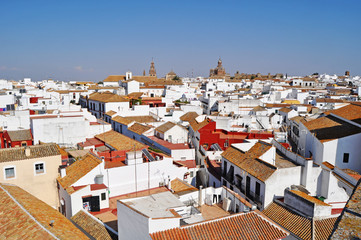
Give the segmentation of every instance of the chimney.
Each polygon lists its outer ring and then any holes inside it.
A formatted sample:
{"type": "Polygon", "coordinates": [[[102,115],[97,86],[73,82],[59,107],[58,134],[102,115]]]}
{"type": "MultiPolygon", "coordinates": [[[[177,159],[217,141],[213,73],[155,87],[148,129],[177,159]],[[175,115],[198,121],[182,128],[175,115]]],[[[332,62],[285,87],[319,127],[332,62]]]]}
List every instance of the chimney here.
{"type": "Polygon", "coordinates": [[[31,153],[30,152],[30,148],[29,147],[25,147],[25,153],[26,157],[30,157],[31,153]]]}
{"type": "Polygon", "coordinates": [[[60,174],[61,178],[62,178],[66,176],[66,168],[65,167],[61,167],[60,170],[60,174]]]}
{"type": "Polygon", "coordinates": [[[202,190],[203,186],[201,185],[200,184],[199,189],[198,204],[199,207],[201,207],[202,203],[202,190]]]}

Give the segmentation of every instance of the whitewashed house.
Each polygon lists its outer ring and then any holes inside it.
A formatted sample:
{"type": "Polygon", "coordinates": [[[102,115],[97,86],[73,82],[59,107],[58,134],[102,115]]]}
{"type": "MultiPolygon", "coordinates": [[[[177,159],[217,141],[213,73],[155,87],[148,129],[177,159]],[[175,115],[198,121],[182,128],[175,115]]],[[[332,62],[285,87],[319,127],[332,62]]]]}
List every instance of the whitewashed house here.
{"type": "Polygon", "coordinates": [[[97,93],[90,94],[88,100],[88,110],[94,115],[98,118],[103,118],[106,112],[110,111],[112,110],[116,112],[127,111],[129,108],[129,100],[123,97],[116,94],[109,92],[105,92],[101,93],[95,92],[97,93]]]}
{"type": "Polygon", "coordinates": [[[186,143],[188,138],[188,130],[183,127],[176,124],[172,122],[167,122],[154,129],[156,130],[155,131],[155,136],[172,143],[186,143]]]}
{"type": "Polygon", "coordinates": [[[326,161],[342,169],[351,169],[358,172],[361,172],[361,166],[360,161],[361,149],[358,144],[361,140],[361,127],[360,123],[361,113],[361,106],[355,104],[351,104],[347,106],[331,112],[326,116],[304,123],[300,123],[299,132],[300,130],[299,148],[299,152],[305,157],[313,158],[316,163],[320,164],[326,161]]]}

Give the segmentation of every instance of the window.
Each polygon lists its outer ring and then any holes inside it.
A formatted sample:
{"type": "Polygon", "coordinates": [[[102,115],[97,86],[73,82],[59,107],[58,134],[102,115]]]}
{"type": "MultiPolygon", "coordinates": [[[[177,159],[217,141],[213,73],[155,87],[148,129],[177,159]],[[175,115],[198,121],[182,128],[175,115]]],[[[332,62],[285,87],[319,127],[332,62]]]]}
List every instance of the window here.
{"type": "Polygon", "coordinates": [[[101,193],[101,199],[102,201],[106,200],[106,193],[101,193]]]}
{"type": "Polygon", "coordinates": [[[44,163],[37,163],[39,164],[35,164],[35,170],[36,174],[39,174],[44,173],[44,163]]]}
{"type": "Polygon", "coordinates": [[[348,163],[349,161],[349,153],[344,153],[343,159],[343,163],[348,163]]]}
{"type": "Polygon", "coordinates": [[[22,145],[23,147],[28,145],[27,144],[25,141],[25,143],[21,143],[21,147],[22,145]]]}
{"type": "Polygon", "coordinates": [[[256,182],[256,192],[255,192],[257,196],[260,196],[260,183],[258,182],[256,182]]]}
{"type": "Polygon", "coordinates": [[[227,163],[228,162],[224,161],[223,168],[223,177],[227,176],[226,175],[227,167],[227,163]]]}
{"type": "Polygon", "coordinates": [[[190,173],[190,177],[193,177],[194,175],[192,170],[190,173]]]}
{"type": "Polygon", "coordinates": [[[228,147],[229,145],[228,139],[227,139],[224,144],[224,147],[228,147]]]}
{"type": "Polygon", "coordinates": [[[15,178],[15,167],[9,167],[5,168],[5,179],[10,179],[15,178]]]}

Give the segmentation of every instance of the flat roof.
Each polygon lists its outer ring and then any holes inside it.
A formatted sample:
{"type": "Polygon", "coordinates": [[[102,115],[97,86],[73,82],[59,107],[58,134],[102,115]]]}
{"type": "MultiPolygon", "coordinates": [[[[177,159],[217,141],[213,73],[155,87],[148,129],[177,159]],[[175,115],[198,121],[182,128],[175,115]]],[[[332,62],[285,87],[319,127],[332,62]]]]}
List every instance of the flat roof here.
{"type": "Polygon", "coordinates": [[[124,200],[122,202],[137,211],[151,218],[168,218],[177,217],[177,213],[176,215],[171,209],[179,207],[185,207],[185,204],[183,203],[176,197],[170,192],[164,192],[155,194],[144,197],[130,199],[124,200]]]}

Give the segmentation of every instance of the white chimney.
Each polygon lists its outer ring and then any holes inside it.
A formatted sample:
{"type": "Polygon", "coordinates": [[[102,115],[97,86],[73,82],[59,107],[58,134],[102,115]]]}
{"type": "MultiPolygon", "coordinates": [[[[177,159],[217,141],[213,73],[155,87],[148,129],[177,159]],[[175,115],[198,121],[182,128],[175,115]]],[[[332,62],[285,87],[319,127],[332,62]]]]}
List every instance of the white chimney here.
{"type": "Polygon", "coordinates": [[[30,152],[30,148],[29,147],[25,147],[25,153],[26,157],[30,157],[31,153],[30,152]]]}
{"type": "Polygon", "coordinates": [[[199,189],[198,204],[199,207],[201,207],[202,203],[202,190],[203,186],[201,185],[200,184],[199,189]]]}
{"type": "Polygon", "coordinates": [[[65,177],[66,175],[66,169],[67,168],[64,167],[60,168],[60,174],[61,178],[65,177]]]}

